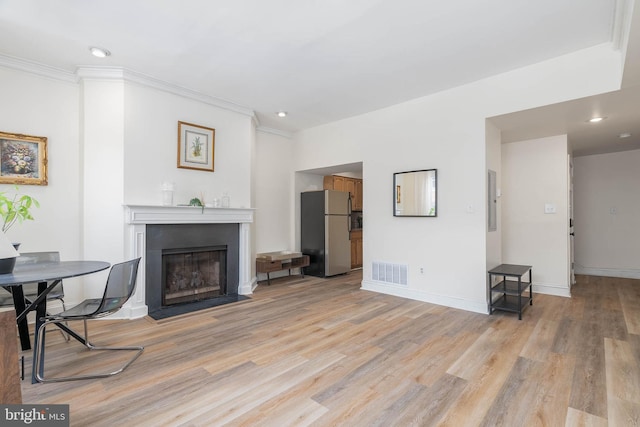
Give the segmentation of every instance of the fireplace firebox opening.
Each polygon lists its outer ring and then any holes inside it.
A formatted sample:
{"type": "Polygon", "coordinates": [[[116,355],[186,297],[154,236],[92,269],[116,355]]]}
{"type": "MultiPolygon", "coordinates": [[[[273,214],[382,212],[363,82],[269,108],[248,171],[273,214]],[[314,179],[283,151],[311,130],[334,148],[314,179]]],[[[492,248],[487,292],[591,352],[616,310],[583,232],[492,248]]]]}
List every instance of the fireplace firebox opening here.
{"type": "Polygon", "coordinates": [[[166,249],[162,250],[162,306],[168,306],[220,297],[226,295],[227,289],[227,263],[226,259],[227,245],[221,246],[166,249]]]}

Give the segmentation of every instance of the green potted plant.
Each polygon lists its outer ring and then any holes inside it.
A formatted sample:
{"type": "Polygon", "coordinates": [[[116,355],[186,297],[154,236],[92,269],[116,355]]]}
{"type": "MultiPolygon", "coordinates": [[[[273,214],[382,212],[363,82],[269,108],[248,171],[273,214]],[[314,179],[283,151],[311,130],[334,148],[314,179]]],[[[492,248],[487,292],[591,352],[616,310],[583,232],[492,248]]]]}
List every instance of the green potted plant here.
{"type": "Polygon", "coordinates": [[[31,211],[33,207],[39,207],[39,202],[32,197],[27,195],[18,193],[18,188],[16,185],[14,194],[7,194],[7,192],[0,192],[0,217],[2,234],[0,244],[0,274],[12,273],[16,258],[19,255],[17,251],[19,243],[11,243],[8,239],[5,234],[16,222],[22,223],[25,220],[34,220],[31,211]]]}

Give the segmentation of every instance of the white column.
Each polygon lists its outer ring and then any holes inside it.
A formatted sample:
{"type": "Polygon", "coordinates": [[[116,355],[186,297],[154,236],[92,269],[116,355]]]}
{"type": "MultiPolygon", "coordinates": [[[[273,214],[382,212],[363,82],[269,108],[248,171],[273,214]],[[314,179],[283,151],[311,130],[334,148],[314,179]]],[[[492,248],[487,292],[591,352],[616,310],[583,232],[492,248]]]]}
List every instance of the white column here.
{"type": "MultiPolygon", "coordinates": [[[[125,120],[124,99],[124,80],[121,70],[103,70],[81,69],[77,72],[81,83],[81,133],[82,211],[81,216],[82,232],[81,236],[82,258],[104,260],[113,263],[125,261],[122,207],[124,192],[124,124],[125,120]]],[[[84,298],[101,296],[104,290],[106,274],[88,275],[84,281],[84,298]]]]}

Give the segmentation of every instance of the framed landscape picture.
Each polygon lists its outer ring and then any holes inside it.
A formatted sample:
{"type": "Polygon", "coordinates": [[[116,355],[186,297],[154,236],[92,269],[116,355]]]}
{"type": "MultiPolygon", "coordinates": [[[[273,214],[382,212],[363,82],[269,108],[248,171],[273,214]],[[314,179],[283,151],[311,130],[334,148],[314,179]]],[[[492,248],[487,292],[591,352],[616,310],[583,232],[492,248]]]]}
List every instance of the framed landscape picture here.
{"type": "Polygon", "coordinates": [[[179,121],[178,126],[178,168],[182,168],[200,170],[214,172],[215,129],[179,121]]]}
{"type": "Polygon", "coordinates": [[[41,185],[47,185],[47,137],[42,137],[0,132],[0,184],[41,185]]]}

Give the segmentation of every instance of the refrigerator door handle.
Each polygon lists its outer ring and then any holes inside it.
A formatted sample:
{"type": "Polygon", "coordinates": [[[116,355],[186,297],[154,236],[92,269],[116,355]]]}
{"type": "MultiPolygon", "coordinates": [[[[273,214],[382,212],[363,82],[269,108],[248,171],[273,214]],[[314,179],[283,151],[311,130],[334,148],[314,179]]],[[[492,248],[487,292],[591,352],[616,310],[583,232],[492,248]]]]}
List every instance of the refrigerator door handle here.
{"type": "Polygon", "coordinates": [[[349,240],[351,240],[350,237],[350,233],[352,230],[352,221],[351,223],[352,217],[352,203],[350,195],[348,198],[348,218],[347,225],[348,223],[349,240]]]}

